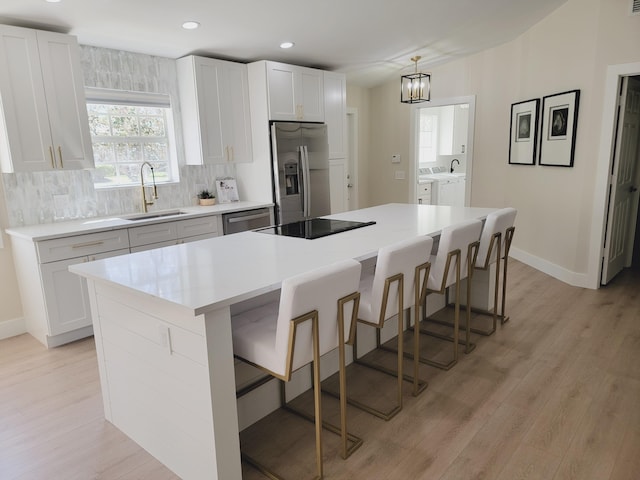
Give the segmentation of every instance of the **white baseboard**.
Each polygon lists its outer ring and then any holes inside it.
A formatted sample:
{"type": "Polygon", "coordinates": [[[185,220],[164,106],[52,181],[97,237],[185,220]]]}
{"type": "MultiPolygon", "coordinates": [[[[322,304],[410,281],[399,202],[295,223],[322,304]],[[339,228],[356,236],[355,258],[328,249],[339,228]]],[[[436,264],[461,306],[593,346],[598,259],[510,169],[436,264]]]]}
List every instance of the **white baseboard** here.
{"type": "Polygon", "coordinates": [[[594,289],[589,280],[588,275],[584,273],[573,272],[539,257],[535,256],[512,246],[509,253],[511,257],[568,284],[579,287],[594,289]]]}
{"type": "Polygon", "coordinates": [[[17,319],[13,319],[0,322],[0,340],[8,338],[26,333],[26,326],[23,318],[19,318],[17,319]]]}

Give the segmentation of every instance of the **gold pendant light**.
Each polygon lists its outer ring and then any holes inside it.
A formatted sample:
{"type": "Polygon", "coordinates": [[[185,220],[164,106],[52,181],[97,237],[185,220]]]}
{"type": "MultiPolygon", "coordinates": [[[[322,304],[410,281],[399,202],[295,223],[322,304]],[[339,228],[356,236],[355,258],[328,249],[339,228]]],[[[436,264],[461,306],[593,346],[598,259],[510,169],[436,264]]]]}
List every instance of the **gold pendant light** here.
{"type": "Polygon", "coordinates": [[[430,75],[418,72],[418,62],[421,58],[421,56],[415,56],[410,59],[415,63],[415,73],[401,76],[401,103],[418,103],[428,101],[430,100],[430,75]]]}

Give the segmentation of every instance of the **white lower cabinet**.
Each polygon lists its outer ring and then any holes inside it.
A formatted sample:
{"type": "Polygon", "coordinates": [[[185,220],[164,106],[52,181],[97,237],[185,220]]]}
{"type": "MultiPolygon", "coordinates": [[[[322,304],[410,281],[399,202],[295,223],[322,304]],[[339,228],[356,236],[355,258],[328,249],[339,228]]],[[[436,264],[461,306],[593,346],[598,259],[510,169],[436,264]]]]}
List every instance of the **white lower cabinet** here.
{"type": "Polygon", "coordinates": [[[47,347],[53,347],[92,335],[92,324],[85,281],[67,270],[70,265],[101,258],[129,253],[128,240],[126,230],[110,231],[63,237],[35,242],[29,239],[12,236],[12,247],[22,302],[24,319],[27,331],[47,347]]]}
{"type": "Polygon", "coordinates": [[[432,183],[419,183],[417,191],[417,203],[419,204],[430,205],[432,202],[432,183]]]}
{"type": "Polygon", "coordinates": [[[196,218],[130,228],[129,229],[129,239],[130,249],[132,253],[203,239],[217,237],[220,230],[218,223],[220,216],[207,216],[196,218]]]}
{"type": "Polygon", "coordinates": [[[121,255],[129,253],[129,248],[101,254],[53,262],[41,265],[40,270],[48,321],[48,336],[52,337],[90,326],[92,323],[86,283],[82,278],[68,271],[68,267],[75,264],[121,255]]]}
{"type": "Polygon", "coordinates": [[[23,312],[27,331],[47,347],[54,347],[93,335],[93,330],[86,281],[68,270],[71,265],[125,254],[214,237],[222,230],[220,214],[144,225],[133,227],[124,227],[108,231],[61,237],[38,241],[12,235],[12,247],[17,276],[22,299],[23,312]]]}

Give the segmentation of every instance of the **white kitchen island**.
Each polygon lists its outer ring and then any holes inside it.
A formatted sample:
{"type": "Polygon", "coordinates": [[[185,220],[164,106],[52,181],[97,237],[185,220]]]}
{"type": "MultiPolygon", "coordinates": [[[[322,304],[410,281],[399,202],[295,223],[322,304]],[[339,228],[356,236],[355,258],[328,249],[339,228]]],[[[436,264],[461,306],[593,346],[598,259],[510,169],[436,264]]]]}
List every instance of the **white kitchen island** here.
{"type": "Polygon", "coordinates": [[[376,221],[374,225],[311,240],[272,235],[258,232],[246,232],[76,265],[69,270],[88,279],[101,384],[106,418],[183,479],[241,479],[241,474],[230,306],[278,289],[285,278],[347,258],[363,261],[375,257],[379,248],[403,239],[420,235],[437,235],[443,227],[468,219],[481,219],[496,209],[403,204],[390,204],[329,216],[336,219],[356,221],[376,221]]]}

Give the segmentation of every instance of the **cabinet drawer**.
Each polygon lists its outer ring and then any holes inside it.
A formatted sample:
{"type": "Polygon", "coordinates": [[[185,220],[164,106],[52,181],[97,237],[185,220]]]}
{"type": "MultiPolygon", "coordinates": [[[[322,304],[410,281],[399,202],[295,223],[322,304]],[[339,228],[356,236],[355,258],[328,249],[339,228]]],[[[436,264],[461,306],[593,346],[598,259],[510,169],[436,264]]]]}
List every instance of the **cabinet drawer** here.
{"type": "Polygon", "coordinates": [[[130,247],[134,247],[156,243],[164,242],[177,239],[177,233],[176,222],[168,222],[164,223],[160,223],[131,228],[128,229],[129,243],[130,247]]]}
{"type": "Polygon", "coordinates": [[[156,243],[141,245],[130,248],[130,253],[134,253],[151,250],[168,246],[176,245],[178,241],[174,240],[167,241],[161,242],[156,243]]]}
{"type": "Polygon", "coordinates": [[[177,234],[177,238],[180,239],[195,236],[209,234],[216,234],[218,229],[217,225],[218,221],[218,217],[214,215],[212,216],[208,216],[176,221],[177,234]]]}
{"type": "Polygon", "coordinates": [[[423,195],[430,195],[431,193],[431,189],[432,187],[430,183],[425,183],[427,184],[419,184],[418,187],[418,196],[423,195]]]}
{"type": "Polygon", "coordinates": [[[75,236],[59,238],[37,242],[36,247],[40,263],[46,263],[54,261],[98,254],[117,250],[129,248],[129,241],[126,229],[105,232],[101,232],[75,236]]]}

